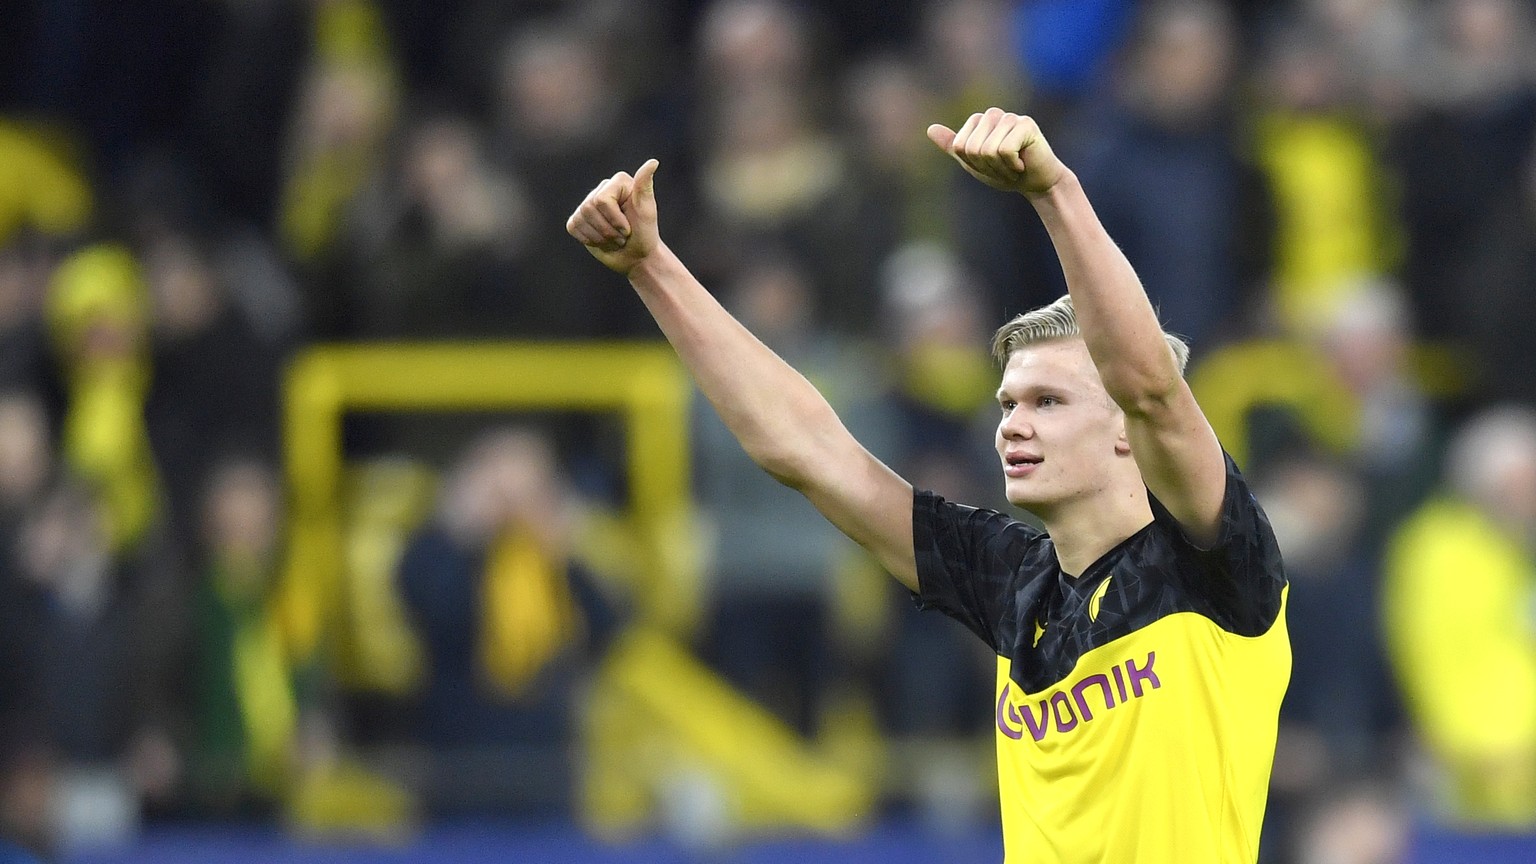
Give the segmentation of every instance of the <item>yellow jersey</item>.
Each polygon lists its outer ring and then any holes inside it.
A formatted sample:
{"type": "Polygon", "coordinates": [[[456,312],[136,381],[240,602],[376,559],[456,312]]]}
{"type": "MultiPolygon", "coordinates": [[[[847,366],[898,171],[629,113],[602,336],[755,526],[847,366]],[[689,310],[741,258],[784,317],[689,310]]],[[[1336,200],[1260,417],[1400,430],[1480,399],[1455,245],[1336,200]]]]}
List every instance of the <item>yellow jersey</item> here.
{"type": "Polygon", "coordinates": [[[931,493],[918,492],[913,505],[921,606],[951,614],[984,639],[998,653],[995,716],[1000,799],[1007,864],[1252,864],[1257,858],[1280,706],[1290,675],[1290,648],[1283,617],[1287,588],[1275,535],[1230,457],[1221,535],[1209,549],[1194,545],[1163,506],[1152,498],[1153,520],[1076,577],[1061,572],[1049,535],[1000,513],[953,504],[931,493]]]}

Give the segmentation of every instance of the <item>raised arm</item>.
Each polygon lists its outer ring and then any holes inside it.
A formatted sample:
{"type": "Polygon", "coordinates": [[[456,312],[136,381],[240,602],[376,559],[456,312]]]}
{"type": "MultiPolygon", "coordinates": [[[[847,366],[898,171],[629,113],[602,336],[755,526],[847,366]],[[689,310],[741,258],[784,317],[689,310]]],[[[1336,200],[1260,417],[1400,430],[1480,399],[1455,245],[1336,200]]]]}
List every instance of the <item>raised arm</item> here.
{"type": "Polygon", "coordinates": [[[1130,263],[1102,226],[1075,175],[1055,156],[1033,119],[993,108],[971,116],[958,132],[937,124],[928,129],[929,137],[972,175],[995,188],[1022,193],[1030,200],[1045,225],[1059,257],[1083,336],[1106,389],[1125,414],[1128,440],[1145,483],[1196,542],[1209,543],[1218,536],[1225,485],[1225,465],[1220,445],[1182,376],[1152,306],[1130,263]]]}
{"type": "Polygon", "coordinates": [[[886,569],[910,590],[918,590],[912,533],[912,488],[853,438],[817,389],[734,319],[694,277],[659,237],[653,179],[658,163],[650,159],[632,176],[622,171],[593,190],[571,216],[566,227],[604,266],[626,275],[706,397],[751,458],[777,480],[803,493],[834,525],[873,554],[886,569]]]}

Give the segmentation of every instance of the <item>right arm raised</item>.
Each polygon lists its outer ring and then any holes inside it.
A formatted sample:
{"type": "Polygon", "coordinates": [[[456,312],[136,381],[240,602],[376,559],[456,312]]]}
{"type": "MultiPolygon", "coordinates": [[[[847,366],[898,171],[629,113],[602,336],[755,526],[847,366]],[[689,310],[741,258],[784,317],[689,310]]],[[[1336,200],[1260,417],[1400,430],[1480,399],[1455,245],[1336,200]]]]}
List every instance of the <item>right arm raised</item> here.
{"type": "Polygon", "coordinates": [[[632,178],[623,171],[596,187],[573,214],[566,227],[601,262],[628,278],[705,395],[753,461],[778,480],[805,495],[835,526],[869,551],[904,586],[918,591],[912,532],[912,487],[854,440],[820,392],[740,324],[710,295],[659,237],[653,183],[656,161],[651,159],[632,178]]]}

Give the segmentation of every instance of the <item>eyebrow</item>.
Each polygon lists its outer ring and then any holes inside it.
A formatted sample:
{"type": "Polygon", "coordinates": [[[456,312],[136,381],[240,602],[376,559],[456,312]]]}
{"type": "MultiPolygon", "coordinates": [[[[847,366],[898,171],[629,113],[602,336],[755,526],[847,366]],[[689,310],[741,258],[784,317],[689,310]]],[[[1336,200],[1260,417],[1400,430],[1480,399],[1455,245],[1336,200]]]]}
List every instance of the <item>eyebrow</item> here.
{"type": "MultiPolygon", "coordinates": [[[[1046,391],[1064,396],[1069,396],[1079,392],[1079,388],[1069,383],[1060,381],[1054,382],[1037,381],[1028,384],[1018,390],[1019,398],[1046,391]]],[[[995,394],[995,399],[1000,402],[1010,397],[1007,386],[1003,385],[998,388],[995,394]]]]}

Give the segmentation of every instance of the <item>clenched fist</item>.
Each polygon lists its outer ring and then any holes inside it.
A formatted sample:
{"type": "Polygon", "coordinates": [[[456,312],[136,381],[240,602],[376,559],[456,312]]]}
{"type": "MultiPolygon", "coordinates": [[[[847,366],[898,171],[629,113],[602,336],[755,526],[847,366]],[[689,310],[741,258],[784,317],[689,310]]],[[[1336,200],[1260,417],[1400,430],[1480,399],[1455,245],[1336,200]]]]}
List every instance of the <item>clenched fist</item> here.
{"type": "Polygon", "coordinates": [[[1056,157],[1033,119],[992,107],[984,113],[973,114],[957,132],[939,124],[930,125],[927,136],[938,146],[957,160],[968,173],[992,187],[1006,191],[1016,191],[1030,197],[1042,196],[1067,174],[1066,166],[1056,157]]]}
{"type": "Polygon", "coordinates": [[[654,194],[653,177],[659,163],[652,158],[642,165],[632,178],[627,172],[619,172],[592,190],[567,221],[567,231],[584,245],[591,254],[610,269],[625,274],[654,251],[660,242],[657,223],[657,209],[654,194]]]}

